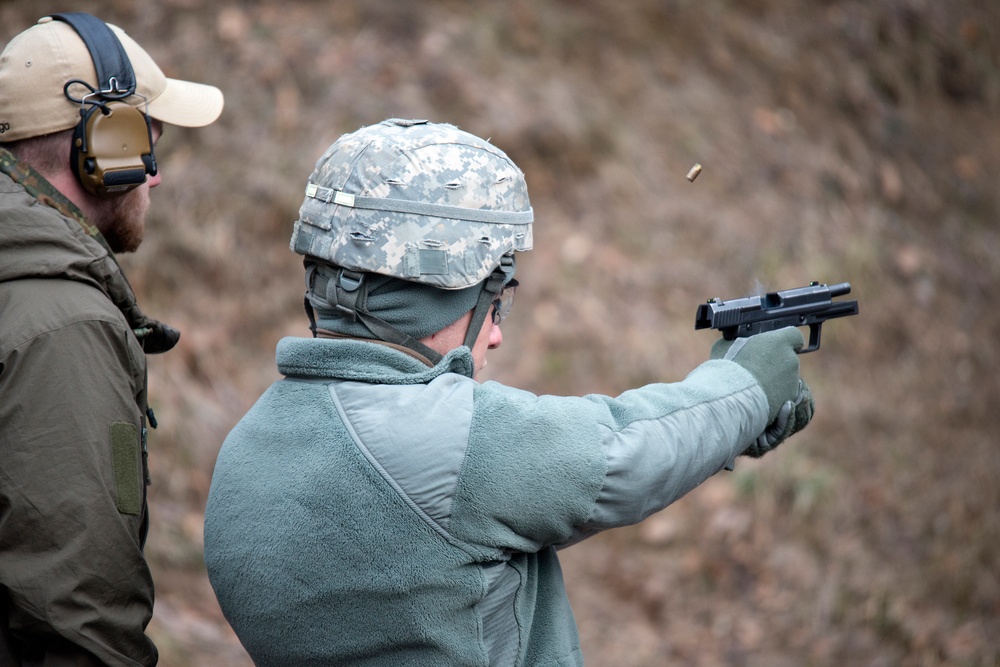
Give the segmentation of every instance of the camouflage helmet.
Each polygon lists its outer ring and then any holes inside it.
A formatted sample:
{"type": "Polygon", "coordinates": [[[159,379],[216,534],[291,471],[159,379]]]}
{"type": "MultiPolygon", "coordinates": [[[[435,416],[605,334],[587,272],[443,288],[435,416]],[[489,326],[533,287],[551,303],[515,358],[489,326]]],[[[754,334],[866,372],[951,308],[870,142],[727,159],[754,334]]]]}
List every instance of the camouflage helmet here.
{"type": "Polygon", "coordinates": [[[531,250],[533,214],[523,173],[503,152],[488,142],[450,125],[417,120],[390,119],[339,137],[315,164],[289,245],[294,252],[354,271],[379,274],[450,290],[467,288],[486,280],[513,252],[531,250]]]}

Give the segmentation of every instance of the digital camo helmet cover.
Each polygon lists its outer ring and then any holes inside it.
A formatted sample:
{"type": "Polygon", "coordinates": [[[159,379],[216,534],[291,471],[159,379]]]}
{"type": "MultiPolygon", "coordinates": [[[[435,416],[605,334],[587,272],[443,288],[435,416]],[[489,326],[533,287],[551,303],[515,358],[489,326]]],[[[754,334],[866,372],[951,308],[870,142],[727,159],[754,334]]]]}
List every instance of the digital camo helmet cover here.
{"type": "Polygon", "coordinates": [[[309,181],[290,244],[293,251],[351,270],[384,275],[446,289],[463,289],[482,282],[500,265],[503,256],[532,249],[532,213],[523,172],[497,147],[452,125],[416,120],[390,119],[339,137],[318,161],[309,181]]]}

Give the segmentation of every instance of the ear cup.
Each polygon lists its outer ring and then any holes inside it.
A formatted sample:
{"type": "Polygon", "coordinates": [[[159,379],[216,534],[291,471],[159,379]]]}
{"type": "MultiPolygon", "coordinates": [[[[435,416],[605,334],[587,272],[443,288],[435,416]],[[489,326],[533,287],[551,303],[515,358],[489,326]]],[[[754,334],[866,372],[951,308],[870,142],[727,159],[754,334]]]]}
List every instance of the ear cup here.
{"type": "Polygon", "coordinates": [[[123,46],[112,30],[100,19],[82,12],[52,13],[53,19],[66,22],[76,31],[87,47],[93,61],[97,78],[96,85],[77,79],[68,80],[64,86],[64,93],[69,100],[81,105],[81,119],[76,129],[71,150],[71,168],[86,191],[101,196],[111,196],[127,192],[145,182],[147,174],[156,175],[157,169],[153,149],[151,122],[146,112],[120,101],[131,96],[144,97],[136,93],[136,83],[134,71],[123,46]],[[89,90],[90,94],[78,99],[70,94],[70,88],[74,83],[89,90]]]}
{"type": "Polygon", "coordinates": [[[150,126],[146,115],[141,111],[127,104],[118,102],[110,102],[94,106],[84,112],[76,130],[71,150],[71,165],[75,174],[85,189],[95,195],[105,196],[125,193],[145,182],[147,174],[155,175],[156,169],[150,126]]]}

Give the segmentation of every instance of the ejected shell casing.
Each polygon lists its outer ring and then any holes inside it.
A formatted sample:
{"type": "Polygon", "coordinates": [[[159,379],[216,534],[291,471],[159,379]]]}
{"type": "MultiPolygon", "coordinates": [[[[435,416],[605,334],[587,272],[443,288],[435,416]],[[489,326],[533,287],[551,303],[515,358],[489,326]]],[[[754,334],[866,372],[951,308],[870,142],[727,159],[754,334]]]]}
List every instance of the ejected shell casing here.
{"type": "Polygon", "coordinates": [[[686,177],[688,181],[692,182],[696,179],[701,172],[702,168],[701,164],[697,163],[689,170],[686,177]]]}

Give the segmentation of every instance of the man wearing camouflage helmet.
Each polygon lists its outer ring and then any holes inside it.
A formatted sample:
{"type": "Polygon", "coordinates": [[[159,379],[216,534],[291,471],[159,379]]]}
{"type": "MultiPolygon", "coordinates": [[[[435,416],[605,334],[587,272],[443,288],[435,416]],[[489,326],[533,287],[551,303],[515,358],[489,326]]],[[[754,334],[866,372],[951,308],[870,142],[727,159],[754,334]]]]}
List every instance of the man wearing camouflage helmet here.
{"type": "Polygon", "coordinates": [[[146,501],[146,426],[156,424],[147,406],[145,354],[167,351],[178,341],[178,331],[142,313],[113,253],[136,250],[142,238],[150,189],[161,182],[152,150],[165,124],[195,127],[211,124],[222,111],[223,95],[215,87],[167,78],[143,49],[123,31],[90,15],[74,13],[49,16],[13,38],[0,53],[0,666],[155,665],[158,651],[144,631],[153,611],[153,586],[143,552],[148,523],[146,501]]]}
{"type": "Polygon", "coordinates": [[[306,258],[306,305],[315,338],[283,338],[277,349],[278,368],[285,377],[272,386],[226,438],[216,465],[206,514],[205,555],[211,582],[228,620],[257,665],[581,665],[583,657],[555,551],[605,529],[635,523],[677,499],[743,454],[760,456],[806,425],[812,414],[812,399],[799,377],[795,349],[804,343],[796,328],[715,345],[710,359],[679,383],[646,385],[618,396],[546,397],[475,378],[489,350],[502,344],[500,322],[509,311],[514,289],[515,253],[531,249],[533,217],[523,175],[500,149],[450,125],[394,119],[344,135],[320,158],[308,184],[290,247],[306,258]]]}

